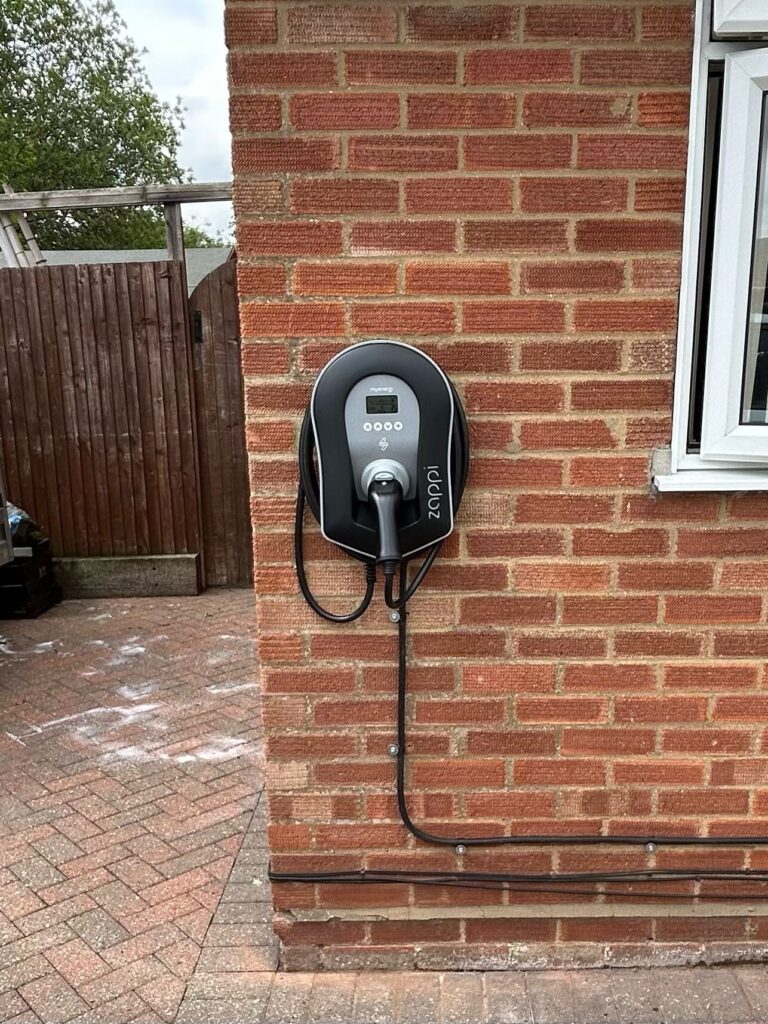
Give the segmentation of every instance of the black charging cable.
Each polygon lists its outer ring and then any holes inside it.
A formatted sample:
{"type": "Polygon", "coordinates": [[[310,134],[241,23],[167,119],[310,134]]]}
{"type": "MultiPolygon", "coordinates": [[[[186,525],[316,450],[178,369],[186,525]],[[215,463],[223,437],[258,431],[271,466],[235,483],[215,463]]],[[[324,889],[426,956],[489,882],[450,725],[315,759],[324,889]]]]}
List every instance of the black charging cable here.
{"type": "MultiPolygon", "coordinates": [[[[404,561],[399,561],[399,593],[394,593],[396,566],[386,565],[384,592],[386,606],[397,612],[398,648],[396,796],[399,815],[404,825],[416,839],[431,845],[454,847],[459,854],[469,848],[532,845],[559,846],[617,845],[644,846],[649,854],[655,853],[659,846],[768,846],[768,835],[740,836],[639,835],[631,834],[576,836],[566,834],[524,835],[447,836],[431,833],[414,822],[409,810],[406,793],[407,737],[407,605],[424,580],[440,550],[440,542],[430,548],[412,582],[408,584],[408,564],[404,561]]],[[[628,873],[595,872],[576,875],[556,872],[544,875],[477,872],[413,872],[405,870],[379,871],[277,872],[270,869],[269,876],[273,881],[314,883],[326,881],[490,887],[532,886],[539,892],[561,890],[545,889],[547,885],[586,882],[600,886],[610,883],[628,884],[651,879],[662,882],[717,880],[768,882],[768,872],[741,868],[729,870],[692,867],[673,872],[668,869],[652,868],[628,873]]],[[[309,589],[303,561],[303,515],[307,501],[318,519],[317,479],[311,457],[313,441],[307,416],[302,427],[300,445],[300,482],[297,499],[295,535],[296,569],[302,593],[315,612],[328,621],[349,622],[359,618],[370,605],[375,587],[376,563],[370,560],[365,562],[366,591],[359,607],[347,615],[335,615],[320,606],[309,589]]],[[[465,446],[457,458],[460,469],[457,486],[459,498],[466,479],[467,451],[465,446]]],[[[607,892],[600,888],[583,894],[635,898],[636,892],[607,892]]],[[[668,898],[699,898],[697,893],[667,893],[668,898]]],[[[665,893],[646,893],[647,898],[665,898],[665,893]]],[[[578,894],[569,888],[567,894],[578,894]]]]}
{"type": "Polygon", "coordinates": [[[364,614],[371,602],[375,591],[376,575],[376,562],[366,562],[364,567],[365,591],[359,607],[348,613],[332,613],[320,605],[312,592],[306,575],[303,545],[303,521],[306,502],[306,492],[300,482],[297,495],[294,536],[294,554],[298,581],[303,597],[314,612],[327,621],[338,623],[346,623],[354,621],[364,614]]]}

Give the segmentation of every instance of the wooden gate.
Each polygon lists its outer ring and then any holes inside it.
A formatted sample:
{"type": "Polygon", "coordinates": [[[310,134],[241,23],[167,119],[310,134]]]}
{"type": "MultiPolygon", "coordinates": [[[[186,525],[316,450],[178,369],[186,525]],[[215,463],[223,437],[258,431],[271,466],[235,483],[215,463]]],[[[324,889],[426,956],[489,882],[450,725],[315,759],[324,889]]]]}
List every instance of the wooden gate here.
{"type": "Polygon", "coordinates": [[[56,555],[82,557],[134,555],[204,554],[205,583],[247,584],[250,572],[250,536],[243,530],[248,518],[247,478],[233,264],[223,267],[221,288],[203,282],[203,344],[192,342],[184,272],[180,262],[62,266],[0,270],[0,443],[9,497],[28,510],[49,535],[56,555]],[[211,489],[236,488],[236,493],[222,495],[211,489]],[[233,469],[236,464],[246,476],[245,485],[233,469]],[[239,433],[234,409],[239,401],[239,433]],[[209,530],[217,540],[205,542],[209,530]],[[229,551],[236,536],[237,552],[229,551]]]}
{"type": "Polygon", "coordinates": [[[228,261],[209,274],[195,289],[190,299],[192,322],[194,377],[200,448],[200,470],[202,513],[205,529],[203,539],[207,581],[209,585],[249,586],[252,578],[252,560],[248,468],[245,444],[245,424],[235,261],[228,261]]]}

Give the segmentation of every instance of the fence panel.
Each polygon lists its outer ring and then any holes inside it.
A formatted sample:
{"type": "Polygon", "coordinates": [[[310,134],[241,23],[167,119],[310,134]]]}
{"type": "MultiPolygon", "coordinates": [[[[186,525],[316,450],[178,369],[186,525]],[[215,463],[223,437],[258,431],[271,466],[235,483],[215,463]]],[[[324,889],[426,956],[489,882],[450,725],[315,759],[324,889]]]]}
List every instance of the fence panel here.
{"type": "Polygon", "coordinates": [[[187,307],[182,267],[173,261],[148,263],[63,266],[0,270],[0,440],[9,498],[28,510],[50,536],[55,553],[66,556],[98,556],[196,553],[200,548],[197,445],[187,307]]]}

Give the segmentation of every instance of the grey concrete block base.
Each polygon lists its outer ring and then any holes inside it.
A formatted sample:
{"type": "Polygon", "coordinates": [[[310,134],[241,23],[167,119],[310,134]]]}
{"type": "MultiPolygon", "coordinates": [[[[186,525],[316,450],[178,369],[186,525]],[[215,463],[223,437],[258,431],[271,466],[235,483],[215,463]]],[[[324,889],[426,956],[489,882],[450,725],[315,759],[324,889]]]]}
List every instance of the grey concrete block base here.
{"type": "Polygon", "coordinates": [[[195,554],[105,557],[82,558],[78,557],[63,557],[54,560],[55,572],[66,598],[193,596],[200,592],[199,556],[195,554]]]}

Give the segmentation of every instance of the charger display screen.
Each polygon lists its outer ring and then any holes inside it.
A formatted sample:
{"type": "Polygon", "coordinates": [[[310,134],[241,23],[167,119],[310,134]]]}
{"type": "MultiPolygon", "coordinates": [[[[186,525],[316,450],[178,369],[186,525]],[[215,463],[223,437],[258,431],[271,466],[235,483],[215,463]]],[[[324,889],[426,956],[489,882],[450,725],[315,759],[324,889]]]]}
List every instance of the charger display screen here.
{"type": "Polygon", "coordinates": [[[398,396],[394,395],[376,395],[374,396],[366,396],[366,413],[370,415],[387,414],[394,414],[398,412],[398,396]]]}

